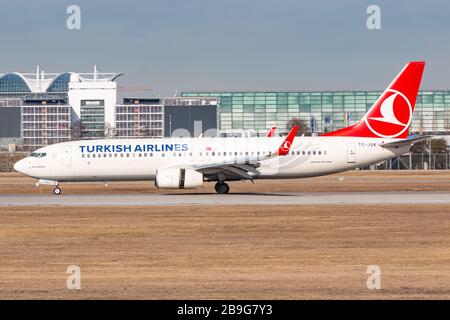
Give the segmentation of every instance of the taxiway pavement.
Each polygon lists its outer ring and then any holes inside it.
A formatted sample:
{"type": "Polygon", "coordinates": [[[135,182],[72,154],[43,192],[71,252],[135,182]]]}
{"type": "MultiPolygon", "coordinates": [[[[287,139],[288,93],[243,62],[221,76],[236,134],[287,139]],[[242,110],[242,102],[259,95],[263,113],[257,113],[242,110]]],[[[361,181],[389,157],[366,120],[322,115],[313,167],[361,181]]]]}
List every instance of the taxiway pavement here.
{"type": "Polygon", "coordinates": [[[62,195],[58,196],[50,195],[0,195],[0,206],[40,206],[50,205],[73,206],[157,206],[184,205],[342,205],[385,204],[450,204],[450,192],[411,191],[413,192],[322,192],[264,193],[232,193],[225,195],[221,195],[213,193],[185,193],[169,194],[110,194],[62,195]]]}

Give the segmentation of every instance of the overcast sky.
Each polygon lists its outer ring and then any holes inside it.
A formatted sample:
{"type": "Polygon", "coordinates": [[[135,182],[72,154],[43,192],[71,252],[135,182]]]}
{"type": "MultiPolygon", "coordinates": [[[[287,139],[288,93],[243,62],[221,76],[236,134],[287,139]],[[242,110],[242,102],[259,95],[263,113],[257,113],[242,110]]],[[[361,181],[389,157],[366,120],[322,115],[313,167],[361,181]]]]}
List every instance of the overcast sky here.
{"type": "Polygon", "coordinates": [[[383,89],[408,60],[425,60],[427,64],[422,88],[439,88],[450,89],[450,2],[446,0],[419,1],[411,0],[368,1],[364,0],[315,1],[283,0],[217,0],[83,1],[48,0],[30,1],[19,0],[11,1],[0,0],[1,74],[12,71],[33,72],[37,63],[49,72],[77,71],[88,72],[95,63],[100,71],[126,73],[119,81],[120,86],[140,85],[153,87],[151,92],[126,93],[125,95],[156,96],[173,95],[176,90],[260,90],[383,89]],[[81,9],[81,30],[66,29],[66,7],[76,3],[81,9]],[[366,26],[367,6],[377,4],[381,9],[381,30],[368,30],[366,26]]]}

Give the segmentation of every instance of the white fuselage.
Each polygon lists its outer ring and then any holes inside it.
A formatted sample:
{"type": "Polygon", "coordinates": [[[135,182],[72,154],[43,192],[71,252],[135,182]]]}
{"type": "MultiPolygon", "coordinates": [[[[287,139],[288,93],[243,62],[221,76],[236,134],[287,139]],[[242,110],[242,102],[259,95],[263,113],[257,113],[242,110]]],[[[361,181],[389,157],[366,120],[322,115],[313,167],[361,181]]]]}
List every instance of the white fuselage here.
{"type": "MultiPolygon", "coordinates": [[[[300,178],[318,176],[340,172],[367,165],[374,164],[409,151],[409,146],[398,148],[385,148],[379,145],[396,139],[349,137],[295,137],[288,155],[263,159],[275,152],[283,141],[284,137],[262,138],[254,138],[186,138],[140,139],[126,140],[122,139],[77,141],[61,143],[42,148],[34,152],[46,155],[41,157],[28,157],[20,161],[15,168],[19,171],[34,178],[61,182],[154,180],[157,170],[172,167],[188,167],[215,164],[246,158],[251,161],[260,160],[257,168],[258,174],[253,177],[257,179],[280,178],[300,178]]],[[[209,175],[206,169],[205,176],[209,175]]]]}

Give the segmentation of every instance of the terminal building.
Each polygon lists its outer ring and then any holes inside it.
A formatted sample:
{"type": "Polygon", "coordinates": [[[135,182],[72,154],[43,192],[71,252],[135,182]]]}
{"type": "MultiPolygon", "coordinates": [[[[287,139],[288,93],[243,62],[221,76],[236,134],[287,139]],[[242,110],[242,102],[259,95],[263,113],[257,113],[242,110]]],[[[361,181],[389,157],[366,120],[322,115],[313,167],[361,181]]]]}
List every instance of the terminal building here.
{"type": "MultiPolygon", "coordinates": [[[[282,132],[287,130],[288,120],[295,118],[303,120],[311,132],[321,133],[336,130],[352,124],[360,120],[380,95],[383,91],[243,91],[196,91],[192,92],[182,92],[181,96],[186,98],[203,97],[216,97],[220,99],[219,114],[219,128],[222,134],[233,133],[240,130],[246,130],[259,132],[275,126],[282,132]]],[[[410,131],[427,134],[450,135],[450,90],[426,90],[420,92],[417,101],[410,131]]]]}
{"type": "Polygon", "coordinates": [[[209,135],[217,135],[217,125],[219,99],[214,97],[197,97],[193,98],[173,97],[167,97],[165,98],[124,98],[123,103],[116,105],[115,120],[115,130],[113,136],[117,138],[141,138],[145,137],[158,138],[176,136],[188,136],[192,137],[204,134],[209,135]]]}
{"type": "Polygon", "coordinates": [[[22,133],[22,145],[25,150],[35,150],[44,146],[61,142],[68,141],[71,139],[71,108],[66,99],[24,99],[21,111],[22,133]]]}
{"type": "MultiPolygon", "coordinates": [[[[279,133],[287,132],[289,120],[300,119],[306,126],[307,131],[319,134],[339,129],[352,124],[360,119],[381,94],[382,90],[368,91],[185,91],[179,96],[160,98],[126,98],[117,104],[117,79],[123,74],[113,73],[100,73],[95,66],[92,73],[65,72],[61,73],[46,73],[38,67],[34,73],[12,73],[0,74],[0,150],[20,149],[30,151],[49,144],[78,139],[164,137],[214,135],[231,136],[254,134],[265,134],[269,128],[276,126],[279,133]]],[[[450,136],[450,90],[424,90],[419,93],[410,130],[414,133],[450,136]]]]}
{"type": "Polygon", "coordinates": [[[164,122],[165,124],[164,137],[178,136],[184,136],[197,137],[201,135],[208,136],[217,136],[218,120],[218,116],[219,98],[215,97],[195,97],[191,98],[181,97],[169,97],[164,99],[164,122]]]}
{"type": "Polygon", "coordinates": [[[164,112],[162,99],[158,98],[124,98],[123,103],[116,105],[115,118],[115,131],[108,134],[118,138],[141,138],[145,137],[160,138],[164,137],[164,112]]]}
{"type": "Polygon", "coordinates": [[[10,106],[8,107],[0,107],[0,151],[14,150],[16,145],[22,145],[21,130],[21,106],[10,106]]]}
{"type": "Polygon", "coordinates": [[[78,138],[85,139],[100,138],[104,136],[105,127],[114,125],[117,90],[116,79],[122,74],[98,72],[95,66],[93,73],[77,73],[73,72],[53,73],[46,73],[37,66],[36,73],[20,73],[14,72],[0,75],[0,115],[16,129],[0,130],[0,146],[11,143],[22,145],[27,151],[51,143],[65,141],[72,138],[70,129],[67,137],[67,130],[61,135],[49,130],[56,128],[65,128],[67,125],[65,112],[69,110],[69,129],[75,127],[81,128],[78,138]],[[19,133],[17,133],[17,124],[19,124],[19,133]]]}

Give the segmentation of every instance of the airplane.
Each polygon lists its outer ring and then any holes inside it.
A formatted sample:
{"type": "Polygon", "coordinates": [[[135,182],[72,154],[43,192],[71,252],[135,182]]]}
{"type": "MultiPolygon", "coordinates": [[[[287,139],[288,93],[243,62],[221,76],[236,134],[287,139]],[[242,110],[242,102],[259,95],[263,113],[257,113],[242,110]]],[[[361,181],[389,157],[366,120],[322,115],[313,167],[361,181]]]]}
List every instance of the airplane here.
{"type": "Polygon", "coordinates": [[[377,163],[407,153],[414,143],[428,137],[407,137],[424,68],[426,62],[409,62],[370,108],[360,121],[350,126],[318,136],[296,136],[299,127],[295,127],[284,137],[274,137],[272,132],[265,137],[241,137],[225,138],[221,137],[144,139],[119,139],[85,140],[59,143],[38,149],[13,165],[16,171],[39,180],[38,184],[54,185],[53,194],[58,195],[62,193],[60,183],[69,182],[154,181],[157,188],[178,189],[197,188],[203,186],[204,182],[216,182],[215,189],[218,194],[227,194],[230,190],[228,181],[267,179],[288,179],[314,177],[341,172],[377,163]]]}

